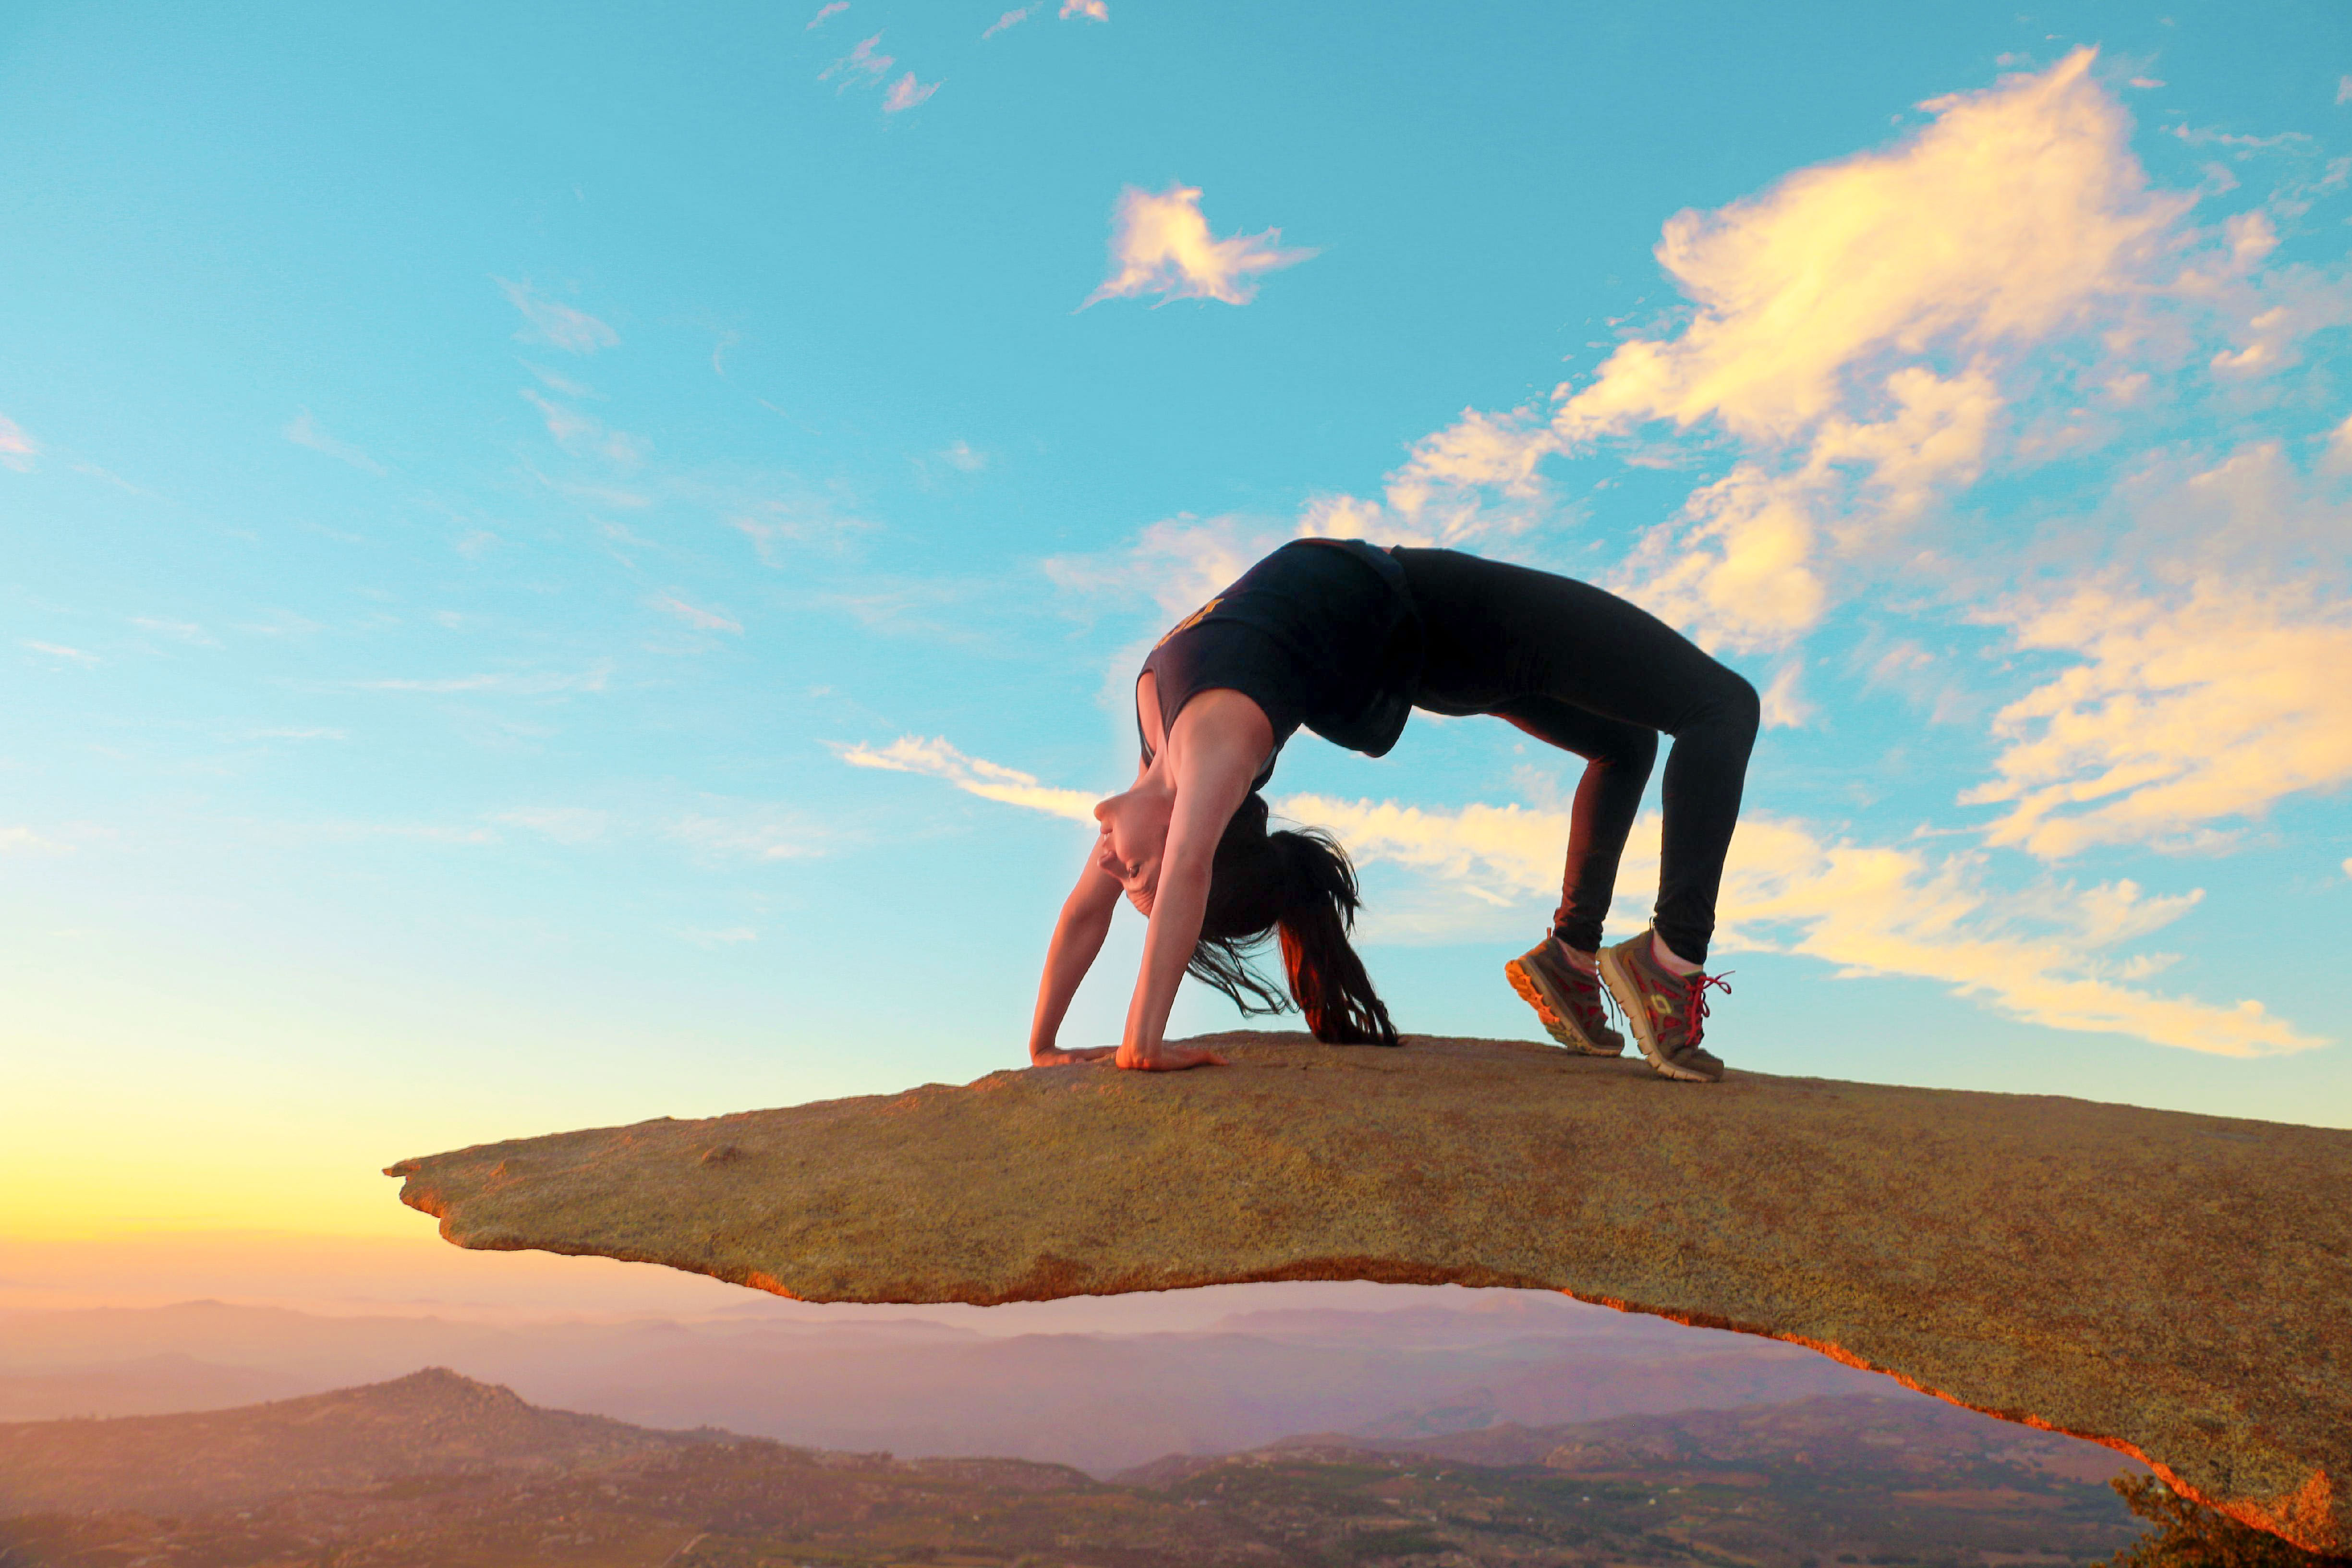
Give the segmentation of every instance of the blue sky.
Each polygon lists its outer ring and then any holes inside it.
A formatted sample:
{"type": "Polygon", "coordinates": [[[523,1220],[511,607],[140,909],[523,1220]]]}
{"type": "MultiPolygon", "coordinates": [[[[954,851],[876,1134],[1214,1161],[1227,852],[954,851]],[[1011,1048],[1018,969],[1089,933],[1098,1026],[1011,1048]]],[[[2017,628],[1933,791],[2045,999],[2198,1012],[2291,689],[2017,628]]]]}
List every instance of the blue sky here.
{"type": "MultiPolygon", "coordinates": [[[[2,1232],[228,1224],[365,1232],[405,1225],[376,1166],[490,1136],[965,1079],[1019,1061],[1043,940],[1090,837],[1078,809],[1132,769],[1125,688],[1149,639],[1260,550],[1304,530],[1453,543],[1599,581],[1667,614],[1772,693],[1718,947],[1735,988],[1709,1037],[1738,1068],[2105,1099],[2352,1126],[2339,949],[2352,927],[2347,582],[2352,27],[2336,6],[1457,6],[1056,5],[853,3],[845,9],[420,8],[392,16],[287,6],[17,5],[0,20],[1,876],[2,1232]]],[[[1532,1036],[1499,967],[1543,930],[1568,767],[1498,723],[1420,721],[1381,763],[1297,741],[1276,778],[1278,805],[1337,828],[1366,865],[1369,963],[1408,1031],[1532,1036]]],[[[1114,1037],[1139,933],[1123,925],[1076,1010],[1071,1038],[1114,1037]]],[[[1179,1032],[1230,1024],[1222,1000],[1187,995],[1179,1032]]]]}

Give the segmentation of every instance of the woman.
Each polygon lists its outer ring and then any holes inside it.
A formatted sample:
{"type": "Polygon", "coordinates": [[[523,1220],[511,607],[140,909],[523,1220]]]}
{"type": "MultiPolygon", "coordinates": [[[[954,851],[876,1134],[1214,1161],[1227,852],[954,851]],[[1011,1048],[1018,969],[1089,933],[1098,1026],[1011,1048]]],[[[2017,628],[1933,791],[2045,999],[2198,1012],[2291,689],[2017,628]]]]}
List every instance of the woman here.
{"type": "Polygon", "coordinates": [[[1335,840],[1317,830],[1269,832],[1264,790],[1282,745],[1298,727],[1375,757],[1391,748],[1412,707],[1452,715],[1491,713],[1587,761],[1574,803],[1561,901],[1551,934],[1505,971],[1558,1042],[1584,1055],[1618,1056],[1624,1040],[1606,1021],[1604,984],[1658,1074],[1687,1082],[1719,1079],[1723,1064],[1701,1047],[1706,989],[1723,984],[1702,970],[1759,711],[1754,688],[1645,611],[1580,582],[1452,552],[1303,539],[1281,547],[1167,635],[1146,659],[1135,689],[1141,758],[1134,785],[1095,807],[1101,835],[1052,936],[1033,1022],[1031,1060],[1040,1066],[1113,1056],[1119,1067],[1167,1070],[1221,1062],[1214,1053],[1167,1044],[1162,1037],[1179,984],[1188,971],[1250,1012],[1280,1011],[1286,998],[1248,966],[1247,949],[1278,932],[1290,994],[1319,1041],[1396,1045],[1398,1036],[1347,937],[1359,902],[1353,870],[1335,840]],[[1098,952],[1121,892],[1150,922],[1120,1047],[1064,1051],[1055,1041],[1070,999],[1098,952]],[[1662,879],[1652,929],[1602,952],[1600,936],[1623,847],[1663,732],[1675,738],[1664,772],[1662,879]]]}

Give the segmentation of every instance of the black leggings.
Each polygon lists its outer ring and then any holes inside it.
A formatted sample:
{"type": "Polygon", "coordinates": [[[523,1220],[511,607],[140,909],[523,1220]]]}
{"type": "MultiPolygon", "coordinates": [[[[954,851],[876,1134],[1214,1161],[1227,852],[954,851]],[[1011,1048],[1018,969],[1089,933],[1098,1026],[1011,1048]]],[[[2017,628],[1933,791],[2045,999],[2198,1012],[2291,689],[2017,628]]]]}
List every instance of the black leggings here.
{"type": "Polygon", "coordinates": [[[1751,685],[1646,611],[1585,583],[1450,551],[1399,548],[1393,553],[1402,565],[1426,631],[1426,659],[1414,705],[1438,713],[1495,713],[1535,737],[1588,759],[1575,798],[1556,933],[1567,946],[1587,952],[1598,948],[1620,861],[1654,758],[1660,731],[1674,737],[1663,781],[1664,845],[1654,928],[1672,952],[1696,963],[1706,958],[1724,861],[1737,822],[1748,762],[1759,725],[1759,699],[1751,685]]]}

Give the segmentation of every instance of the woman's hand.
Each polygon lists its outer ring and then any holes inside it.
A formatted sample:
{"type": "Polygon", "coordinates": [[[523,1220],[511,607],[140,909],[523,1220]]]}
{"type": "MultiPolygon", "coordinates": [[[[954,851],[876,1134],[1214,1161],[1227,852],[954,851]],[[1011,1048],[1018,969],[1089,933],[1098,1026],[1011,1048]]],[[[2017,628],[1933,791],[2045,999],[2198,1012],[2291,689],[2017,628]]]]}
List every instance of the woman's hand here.
{"type": "Polygon", "coordinates": [[[1224,1058],[1211,1050],[1167,1044],[1163,1042],[1149,1052],[1128,1046],[1118,1047],[1115,1065],[1122,1068],[1150,1071],[1176,1071],[1204,1066],[1228,1066],[1224,1058]]]}
{"type": "Polygon", "coordinates": [[[1115,1056],[1117,1047],[1107,1047],[1069,1049],[1050,1046],[1032,1049],[1030,1066],[1034,1067],[1059,1066],[1097,1061],[1115,1056]]]}

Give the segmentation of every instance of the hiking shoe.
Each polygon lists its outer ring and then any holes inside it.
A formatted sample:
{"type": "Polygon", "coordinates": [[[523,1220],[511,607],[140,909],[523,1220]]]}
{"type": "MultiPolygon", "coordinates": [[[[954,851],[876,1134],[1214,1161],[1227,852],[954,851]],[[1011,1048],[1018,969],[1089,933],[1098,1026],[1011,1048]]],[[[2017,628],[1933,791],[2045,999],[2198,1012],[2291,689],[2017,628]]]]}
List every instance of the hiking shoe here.
{"type": "Polygon", "coordinates": [[[1533,950],[1506,963],[1506,973],[1517,993],[1535,1009],[1547,1030],[1561,1046],[1583,1055],[1615,1058],[1624,1051],[1624,1037],[1606,1021],[1605,994],[1599,981],[1563,959],[1555,940],[1548,937],[1533,950]]]}
{"type": "Polygon", "coordinates": [[[1636,937],[1601,950],[1598,956],[1601,974],[1620,1007],[1641,1051],[1659,1075],[1683,1081],[1718,1081],[1724,1073],[1724,1063],[1699,1045],[1708,1008],[1704,994],[1709,987],[1730,990],[1721,978],[1696,972],[1687,977],[1675,974],[1657,963],[1652,952],[1653,931],[1645,930],[1636,937]]]}

